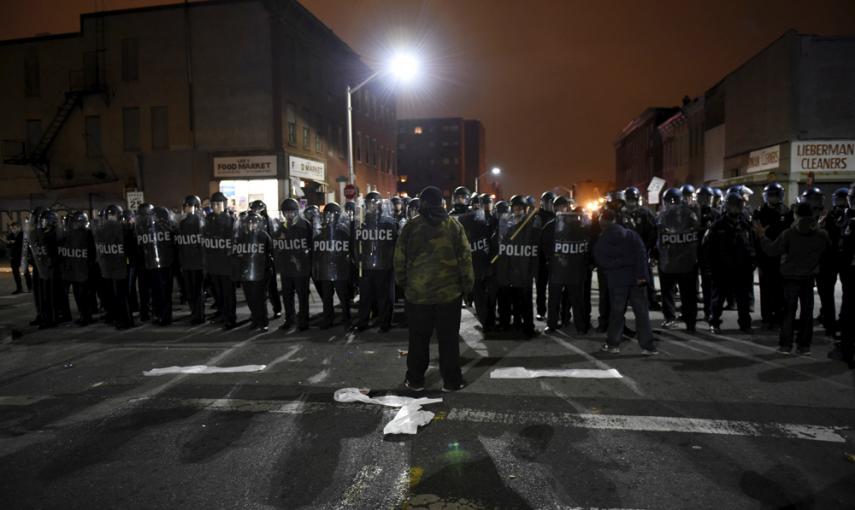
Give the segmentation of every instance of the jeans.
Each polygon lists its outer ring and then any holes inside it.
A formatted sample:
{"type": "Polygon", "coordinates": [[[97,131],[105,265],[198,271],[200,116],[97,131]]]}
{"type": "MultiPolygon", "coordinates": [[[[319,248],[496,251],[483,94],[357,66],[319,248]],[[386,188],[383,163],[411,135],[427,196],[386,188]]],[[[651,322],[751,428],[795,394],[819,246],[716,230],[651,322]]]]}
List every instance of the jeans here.
{"type": "Polygon", "coordinates": [[[662,304],[663,314],[666,320],[671,321],[676,319],[676,313],[675,292],[677,287],[679,287],[682,317],[688,327],[694,326],[696,322],[697,312],[697,272],[681,274],[665,273],[660,272],[659,276],[662,295],[662,304]]]}
{"type": "Polygon", "coordinates": [[[627,304],[631,304],[635,318],[635,323],[638,341],[642,349],[651,350],[655,349],[652,338],[652,332],[650,323],[647,291],[645,286],[635,286],[627,287],[613,287],[609,289],[610,301],[610,313],[607,338],[607,344],[612,347],[619,346],[625,323],[625,311],[627,304]]]}
{"type": "Polygon", "coordinates": [[[783,297],[785,308],[779,339],[779,346],[788,349],[792,347],[794,334],[794,323],[797,309],[800,308],[799,321],[799,332],[797,342],[799,348],[809,349],[811,344],[813,329],[812,315],[814,303],[813,288],[813,278],[796,279],[786,278],[783,281],[783,297]]]}
{"type": "Polygon", "coordinates": [[[407,380],[415,385],[423,384],[430,357],[429,342],[435,330],[438,342],[440,372],[445,384],[451,386],[458,384],[463,380],[459,360],[459,332],[461,317],[461,297],[450,302],[437,304],[415,304],[407,301],[407,313],[409,328],[409,349],[407,359],[407,380]]]}

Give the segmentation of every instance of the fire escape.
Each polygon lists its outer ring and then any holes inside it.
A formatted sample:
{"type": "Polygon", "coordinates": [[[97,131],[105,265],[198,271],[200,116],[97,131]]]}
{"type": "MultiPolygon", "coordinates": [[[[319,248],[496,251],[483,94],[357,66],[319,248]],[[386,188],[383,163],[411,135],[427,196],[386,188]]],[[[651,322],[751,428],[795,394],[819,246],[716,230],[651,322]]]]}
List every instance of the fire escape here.
{"type": "Polygon", "coordinates": [[[82,107],[87,97],[100,95],[106,104],[109,104],[110,93],[106,80],[106,53],[104,29],[104,18],[100,16],[95,19],[95,50],[84,53],[84,69],[69,71],[68,88],[63,102],[37,142],[30,148],[22,141],[14,154],[4,155],[3,161],[7,164],[31,166],[43,190],[72,187],[116,180],[115,174],[105,161],[100,162],[100,169],[89,177],[80,178],[67,170],[59,170],[52,166],[50,151],[61,130],[76,109],[83,111],[82,107]]]}

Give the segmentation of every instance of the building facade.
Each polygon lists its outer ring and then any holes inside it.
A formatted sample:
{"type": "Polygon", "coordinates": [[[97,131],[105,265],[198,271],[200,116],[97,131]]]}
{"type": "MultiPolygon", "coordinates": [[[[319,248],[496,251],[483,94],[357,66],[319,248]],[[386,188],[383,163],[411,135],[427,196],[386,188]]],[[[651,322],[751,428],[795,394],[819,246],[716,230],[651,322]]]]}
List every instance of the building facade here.
{"type": "Polygon", "coordinates": [[[398,190],[412,196],[417,196],[421,189],[429,185],[437,186],[443,193],[448,198],[457,186],[464,185],[472,191],[476,190],[475,181],[480,176],[478,191],[497,194],[500,190],[497,178],[484,175],[486,166],[485,158],[486,150],[485,129],[479,120],[465,120],[461,118],[425,118],[423,119],[408,119],[398,121],[398,169],[399,179],[398,190]]]}
{"type": "Polygon", "coordinates": [[[662,123],[676,114],[680,109],[671,107],[652,107],[647,109],[634,119],[624,128],[614,144],[616,157],[616,173],[615,177],[616,185],[620,188],[635,186],[645,191],[653,176],[662,178],[663,166],[663,151],[662,138],[658,128],[662,123]]]}
{"type": "MultiPolygon", "coordinates": [[[[222,190],[239,209],[254,199],[263,199],[273,211],[285,197],[293,196],[315,204],[340,199],[347,176],[345,86],[361,81],[373,71],[342,41],[295,0],[223,0],[82,15],[80,33],[0,42],[0,136],[3,166],[0,175],[0,213],[7,222],[15,212],[42,205],[93,210],[109,203],[123,203],[128,191],[142,191],[146,200],[176,208],[187,193],[205,196],[222,190]]],[[[361,189],[395,190],[396,109],[394,96],[380,84],[363,88],[352,100],[356,184],[361,189]]]]}

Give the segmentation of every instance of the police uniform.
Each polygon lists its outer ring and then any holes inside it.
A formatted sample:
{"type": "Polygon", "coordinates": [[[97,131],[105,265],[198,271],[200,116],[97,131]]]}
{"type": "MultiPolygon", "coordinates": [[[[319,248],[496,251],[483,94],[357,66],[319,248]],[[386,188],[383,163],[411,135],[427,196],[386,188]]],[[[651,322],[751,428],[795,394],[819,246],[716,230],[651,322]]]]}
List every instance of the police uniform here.
{"type": "MultiPolygon", "coordinates": [[[[298,329],[303,330],[307,329],[309,325],[309,279],[311,274],[313,235],[311,224],[299,214],[296,201],[292,203],[294,216],[293,221],[287,220],[279,224],[274,230],[272,242],[275,268],[280,277],[282,284],[282,297],[284,304],[285,319],[282,328],[287,329],[296,322],[298,329]],[[294,302],[295,295],[298,303],[298,312],[296,315],[294,302]]],[[[287,213],[287,204],[283,202],[282,211],[287,213]]]]}
{"type": "Polygon", "coordinates": [[[79,315],[78,324],[83,325],[91,323],[93,312],[90,275],[94,264],[95,254],[94,238],[90,229],[88,219],[83,213],[75,213],[72,218],[70,230],[64,235],[59,244],[58,253],[61,260],[63,281],[71,285],[79,315]]]}
{"type": "Polygon", "coordinates": [[[465,230],[469,244],[473,267],[474,281],[472,296],[476,315],[482,327],[482,331],[491,332],[495,326],[497,288],[495,274],[491,262],[497,251],[494,222],[480,209],[476,209],[463,214],[455,216],[465,230]]]}
{"type": "MultiPolygon", "coordinates": [[[[765,325],[777,325],[781,322],[784,305],[783,298],[783,282],[780,271],[780,257],[768,255],[759,249],[757,255],[758,279],[759,279],[761,319],[765,325]]],[[[759,222],[766,230],[766,237],[772,242],[793,223],[792,212],[782,204],[773,205],[765,202],[761,207],[754,211],[753,222],[759,222]]]]}
{"type": "Polygon", "coordinates": [[[251,316],[251,327],[266,330],[268,326],[267,301],[268,285],[268,260],[271,256],[271,242],[264,219],[258,214],[251,212],[244,217],[240,219],[232,246],[232,253],[235,258],[239,278],[251,316]]]}
{"type": "Polygon", "coordinates": [[[349,329],[351,321],[350,310],[350,290],[354,257],[353,256],[354,234],[351,220],[348,215],[342,214],[340,206],[334,203],[328,203],[325,207],[323,218],[317,216],[313,237],[313,279],[319,283],[323,306],[322,329],[332,327],[334,319],[333,295],[337,295],[340,303],[342,315],[342,323],[345,329],[349,329]]]}
{"type": "Polygon", "coordinates": [[[532,281],[536,275],[540,243],[541,226],[536,215],[525,224],[526,215],[509,213],[504,215],[499,221],[497,262],[496,267],[497,281],[499,288],[505,292],[509,299],[499,309],[499,324],[506,329],[510,326],[511,317],[519,318],[521,322],[515,324],[526,336],[535,335],[532,295],[532,281]]]}
{"type": "Polygon", "coordinates": [[[688,331],[694,331],[697,315],[697,285],[698,275],[697,271],[700,223],[692,206],[682,203],[666,206],[657,219],[657,249],[659,256],[659,274],[662,297],[662,307],[666,325],[676,320],[675,289],[679,287],[682,317],[688,331]]]}
{"type": "Polygon", "coordinates": [[[543,248],[549,260],[549,290],[547,324],[550,331],[559,328],[559,319],[566,327],[571,306],[575,330],[582,335],[588,332],[590,320],[589,312],[585,303],[585,289],[590,261],[590,227],[584,224],[579,213],[557,213],[554,218],[543,227],[543,248]]]}
{"type": "Polygon", "coordinates": [[[750,297],[753,293],[753,271],[755,260],[755,242],[753,230],[746,216],[741,213],[735,216],[726,213],[711,226],[703,241],[704,254],[711,271],[713,289],[711,307],[710,325],[714,328],[719,328],[725,298],[729,295],[733,295],[737,303],[739,328],[749,331],[751,326],[750,305],[750,297]]]}
{"type": "Polygon", "coordinates": [[[217,309],[215,320],[222,320],[226,329],[234,328],[236,321],[236,293],[233,278],[233,272],[231,255],[234,232],[234,218],[224,210],[222,213],[211,212],[205,220],[202,239],[204,254],[204,270],[210,281],[217,309]]]}
{"type": "Polygon", "coordinates": [[[96,227],[95,235],[96,251],[101,277],[109,286],[109,301],[105,304],[109,315],[117,329],[124,329],[133,326],[133,320],[129,308],[128,260],[129,248],[128,243],[130,239],[124,226],[118,216],[121,215],[121,208],[112,205],[107,208],[107,217],[99,221],[96,227]]]}
{"type": "Polygon", "coordinates": [[[164,326],[172,323],[173,262],[175,258],[173,237],[175,228],[170,211],[163,207],[156,207],[150,213],[137,217],[136,229],[138,248],[142,254],[149,289],[151,293],[152,312],[157,323],[164,326]]]}
{"type": "Polygon", "coordinates": [[[364,222],[355,230],[357,250],[362,272],[359,285],[360,293],[358,328],[363,330],[369,326],[369,316],[372,309],[376,310],[380,331],[388,331],[391,327],[392,304],[394,299],[394,278],[392,265],[395,245],[398,233],[398,223],[391,215],[376,209],[366,213],[364,222]]]}
{"type": "Polygon", "coordinates": [[[203,275],[203,256],[202,234],[205,223],[200,211],[185,215],[178,224],[178,230],[175,237],[181,268],[181,276],[184,282],[185,294],[191,313],[191,324],[201,324],[204,320],[203,275]]]}

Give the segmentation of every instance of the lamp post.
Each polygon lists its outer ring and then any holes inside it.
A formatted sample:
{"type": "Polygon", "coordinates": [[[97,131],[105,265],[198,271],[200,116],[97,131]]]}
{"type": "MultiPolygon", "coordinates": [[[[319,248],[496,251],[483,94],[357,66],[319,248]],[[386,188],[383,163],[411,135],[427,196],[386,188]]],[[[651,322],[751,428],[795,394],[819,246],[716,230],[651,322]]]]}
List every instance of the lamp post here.
{"type": "Polygon", "coordinates": [[[488,174],[493,174],[491,175],[497,176],[501,174],[501,169],[498,167],[494,167],[490,170],[486,172],[485,172],[477,177],[475,183],[475,193],[478,193],[479,184],[480,178],[488,174]]]}
{"type": "Polygon", "coordinates": [[[353,137],[352,114],[352,95],[358,91],[378,76],[387,73],[392,74],[397,77],[399,81],[409,81],[418,72],[418,63],[411,55],[403,54],[398,54],[391,59],[386,69],[376,71],[363,81],[354,87],[348,85],[346,89],[346,93],[348,156],[349,184],[355,184],[355,171],[353,157],[353,137]]]}

